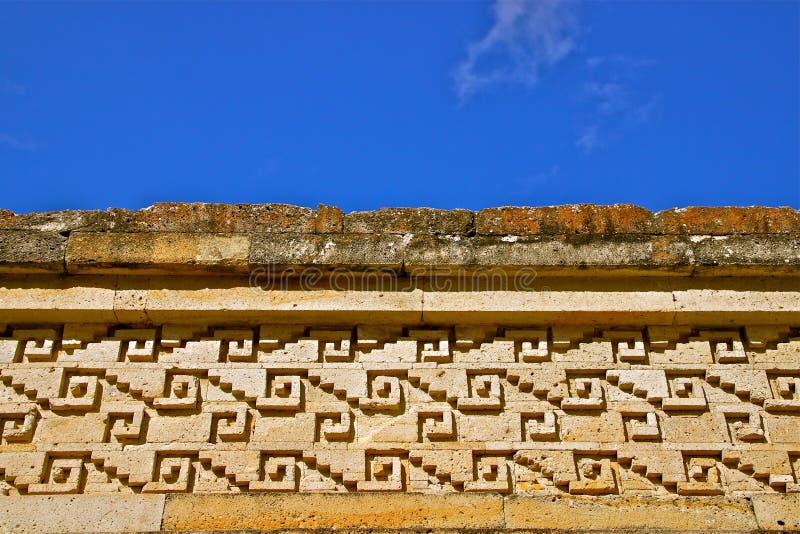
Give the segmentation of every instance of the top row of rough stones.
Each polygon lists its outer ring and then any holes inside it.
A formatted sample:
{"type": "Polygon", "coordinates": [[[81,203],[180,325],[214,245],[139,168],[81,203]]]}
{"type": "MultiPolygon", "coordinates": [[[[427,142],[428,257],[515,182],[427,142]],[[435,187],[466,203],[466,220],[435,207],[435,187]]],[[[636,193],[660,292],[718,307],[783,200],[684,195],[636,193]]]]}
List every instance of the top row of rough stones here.
{"type": "Polygon", "coordinates": [[[427,208],[384,208],[379,210],[345,213],[337,207],[320,205],[315,209],[283,204],[158,203],[140,210],[112,208],[102,211],[71,210],[20,214],[0,209],[0,230],[35,230],[67,233],[73,231],[122,232],[294,233],[407,234],[454,235],[690,235],[777,234],[800,234],[800,211],[787,207],[697,207],[675,208],[655,213],[636,205],[618,204],[606,206],[586,204],[540,207],[508,207],[488,208],[475,212],[462,209],[446,210],[427,208]]]}

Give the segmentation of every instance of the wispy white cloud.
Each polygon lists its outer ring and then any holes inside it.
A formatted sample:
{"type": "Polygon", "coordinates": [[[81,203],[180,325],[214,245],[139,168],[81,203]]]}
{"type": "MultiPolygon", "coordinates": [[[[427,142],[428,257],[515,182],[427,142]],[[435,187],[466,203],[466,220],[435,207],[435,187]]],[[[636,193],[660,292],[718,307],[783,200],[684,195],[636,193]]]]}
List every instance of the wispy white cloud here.
{"type": "Polygon", "coordinates": [[[520,83],[530,87],[536,84],[542,67],[554,65],[564,59],[575,49],[578,28],[573,3],[567,0],[496,0],[492,7],[494,18],[493,25],[482,39],[468,45],[466,57],[457,67],[454,75],[456,91],[461,101],[486,88],[501,83],[520,83]]]}
{"type": "Polygon", "coordinates": [[[37,145],[29,141],[25,141],[4,132],[0,132],[0,145],[14,150],[32,152],[37,149],[37,145]]]}
{"type": "Polygon", "coordinates": [[[584,154],[588,154],[601,145],[599,130],[599,126],[595,124],[591,125],[585,126],[581,131],[576,141],[576,147],[581,150],[584,154]]]}
{"type": "Polygon", "coordinates": [[[575,144],[583,152],[587,154],[602,146],[609,137],[616,137],[626,130],[646,124],[649,120],[660,97],[641,89],[640,76],[642,70],[657,63],[647,58],[636,58],[620,55],[588,58],[586,62],[591,81],[585,82],[583,86],[584,101],[589,105],[587,125],[580,129],[577,135],[575,144]]]}
{"type": "Polygon", "coordinates": [[[640,58],[623,55],[610,55],[608,56],[596,56],[587,58],[586,61],[587,66],[591,69],[599,67],[612,65],[614,66],[630,68],[638,68],[652,66],[656,64],[654,60],[646,58],[640,58]]]}

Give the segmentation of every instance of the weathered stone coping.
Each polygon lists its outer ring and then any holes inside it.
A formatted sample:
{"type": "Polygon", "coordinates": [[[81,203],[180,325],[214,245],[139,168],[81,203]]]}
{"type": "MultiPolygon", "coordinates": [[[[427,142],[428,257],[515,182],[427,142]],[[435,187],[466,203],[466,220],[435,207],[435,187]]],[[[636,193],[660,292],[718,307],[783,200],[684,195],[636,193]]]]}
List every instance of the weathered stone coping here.
{"type": "Polygon", "coordinates": [[[796,275],[800,270],[800,212],[791,208],[729,207],[671,209],[655,213],[633,205],[596,206],[587,204],[550,207],[503,207],[473,211],[420,208],[393,208],[345,214],[338,208],[320,205],[317,209],[275,204],[245,205],[160,203],[141,210],[65,211],[16,215],[0,209],[0,273],[139,274],[243,274],[267,266],[272,274],[316,268],[324,272],[343,269],[355,272],[380,270],[408,276],[470,274],[489,269],[510,273],[529,270],[548,275],[596,275],[665,274],[671,276],[712,275],[796,275]]]}
{"type": "Polygon", "coordinates": [[[234,495],[115,495],[101,494],[0,497],[0,524],[3,532],[28,533],[69,532],[168,532],[181,531],[204,532],[222,531],[301,532],[607,532],[717,532],[796,531],[800,526],[800,500],[797,494],[756,495],[751,497],[682,497],[678,498],[510,496],[487,493],[431,495],[409,493],[291,494],[250,494],[234,495]]]}

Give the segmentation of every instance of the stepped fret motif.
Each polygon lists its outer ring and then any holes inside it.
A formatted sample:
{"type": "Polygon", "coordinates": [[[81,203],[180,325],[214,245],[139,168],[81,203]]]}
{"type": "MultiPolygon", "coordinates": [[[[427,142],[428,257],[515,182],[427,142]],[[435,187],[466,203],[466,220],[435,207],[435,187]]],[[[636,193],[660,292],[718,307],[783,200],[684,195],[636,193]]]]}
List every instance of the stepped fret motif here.
{"type": "Polygon", "coordinates": [[[719,330],[639,326],[625,329],[541,325],[418,327],[206,324],[202,325],[26,324],[4,326],[0,343],[0,487],[5,494],[240,492],[344,492],[348,491],[469,492],[594,495],[633,494],[728,495],[800,492],[800,329],[793,325],[719,330]]]}

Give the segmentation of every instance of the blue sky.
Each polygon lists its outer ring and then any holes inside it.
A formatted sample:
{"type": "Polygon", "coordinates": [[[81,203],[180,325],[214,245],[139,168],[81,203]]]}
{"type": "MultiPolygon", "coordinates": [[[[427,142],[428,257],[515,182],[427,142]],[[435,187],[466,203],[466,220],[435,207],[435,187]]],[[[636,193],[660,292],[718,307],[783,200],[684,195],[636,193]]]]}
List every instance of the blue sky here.
{"type": "Polygon", "coordinates": [[[18,212],[71,208],[143,207],[157,201],[280,202],[312,206],[319,202],[337,205],[348,211],[386,206],[483,207],[502,205],[547,205],[579,202],[640,204],[654,210],[683,205],[800,205],[800,1],[589,2],[497,0],[492,2],[110,3],[0,3],[0,175],[3,181],[2,207],[18,212]]]}

